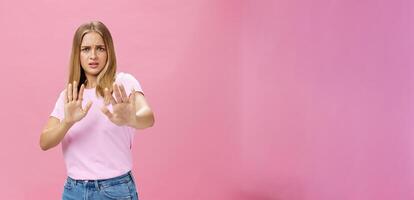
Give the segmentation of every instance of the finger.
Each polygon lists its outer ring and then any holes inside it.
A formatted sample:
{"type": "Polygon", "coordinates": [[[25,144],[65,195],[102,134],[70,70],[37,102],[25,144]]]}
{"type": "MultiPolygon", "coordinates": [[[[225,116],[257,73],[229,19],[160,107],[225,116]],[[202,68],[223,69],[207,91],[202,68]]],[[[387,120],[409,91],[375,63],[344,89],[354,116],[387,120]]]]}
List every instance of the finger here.
{"type": "Polygon", "coordinates": [[[114,104],[115,106],[116,102],[114,98],[108,88],[105,89],[107,89],[107,93],[105,94],[104,92],[105,96],[105,100],[107,101],[107,105],[106,103],[107,106],[110,102],[113,106],[114,104]]]}
{"type": "Polygon", "coordinates": [[[68,100],[69,102],[72,101],[72,85],[73,84],[69,83],[67,94],[68,96],[68,100]]]}
{"type": "Polygon", "coordinates": [[[129,99],[129,102],[135,103],[135,90],[133,89],[129,96],[128,101],[129,99]]]}
{"type": "Polygon", "coordinates": [[[121,97],[123,101],[123,102],[128,103],[128,99],[124,86],[121,84],[120,83],[119,90],[120,88],[121,97]]]}
{"type": "Polygon", "coordinates": [[[113,106],[114,105],[118,103],[116,102],[114,97],[111,95],[109,99],[109,100],[113,106]]]}
{"type": "Polygon", "coordinates": [[[104,91],[104,103],[106,106],[109,105],[110,101],[110,93],[108,88],[105,88],[104,91]]]}
{"type": "Polygon", "coordinates": [[[84,113],[87,114],[91,107],[93,102],[91,101],[89,101],[86,105],[84,109],[84,113]]]}
{"type": "Polygon", "coordinates": [[[64,91],[64,99],[65,103],[68,103],[68,97],[67,93],[68,89],[68,85],[64,91]]]}
{"type": "Polygon", "coordinates": [[[105,105],[104,107],[101,108],[101,111],[110,119],[111,119],[113,115],[108,109],[105,105]]]}
{"type": "Polygon", "coordinates": [[[76,101],[78,96],[77,92],[78,90],[78,86],[77,88],[78,84],[76,81],[74,81],[73,86],[73,100],[76,101]]]}
{"type": "Polygon", "coordinates": [[[84,84],[82,84],[80,88],[80,90],[78,99],[81,101],[83,100],[84,86],[84,84]]]}
{"type": "Polygon", "coordinates": [[[121,103],[123,102],[121,96],[118,85],[114,83],[113,88],[115,95],[117,103],[121,103]]]}

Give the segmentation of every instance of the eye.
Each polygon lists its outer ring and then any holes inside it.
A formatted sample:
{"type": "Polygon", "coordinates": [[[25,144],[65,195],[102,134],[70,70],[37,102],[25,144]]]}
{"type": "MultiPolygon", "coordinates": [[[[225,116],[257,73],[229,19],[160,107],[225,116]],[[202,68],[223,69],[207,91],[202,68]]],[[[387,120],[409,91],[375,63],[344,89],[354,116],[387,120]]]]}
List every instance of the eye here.
{"type": "Polygon", "coordinates": [[[98,50],[103,51],[105,51],[105,48],[101,47],[99,47],[98,50]]]}
{"type": "Polygon", "coordinates": [[[82,49],[80,50],[82,51],[88,51],[90,49],[87,47],[82,49]]]}

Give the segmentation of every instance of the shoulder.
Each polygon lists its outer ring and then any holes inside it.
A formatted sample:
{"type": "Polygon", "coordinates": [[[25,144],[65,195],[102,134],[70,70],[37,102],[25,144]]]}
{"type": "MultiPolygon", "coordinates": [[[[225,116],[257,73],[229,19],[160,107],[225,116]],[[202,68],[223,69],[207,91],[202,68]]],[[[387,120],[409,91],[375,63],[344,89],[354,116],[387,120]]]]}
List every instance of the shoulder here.
{"type": "Polygon", "coordinates": [[[62,88],[58,94],[57,99],[57,101],[63,101],[63,100],[65,97],[66,88],[63,89],[62,88]]]}
{"type": "Polygon", "coordinates": [[[119,83],[123,83],[128,84],[126,83],[132,84],[136,84],[134,83],[140,82],[138,80],[135,76],[130,73],[126,72],[118,72],[116,75],[116,82],[119,83]]]}
{"type": "Polygon", "coordinates": [[[64,89],[61,89],[59,93],[59,97],[64,97],[66,90],[66,88],[62,88],[64,89]]]}
{"type": "Polygon", "coordinates": [[[124,88],[128,91],[134,90],[137,91],[141,91],[142,93],[142,88],[140,83],[132,74],[125,72],[118,72],[116,75],[116,81],[114,82],[122,84],[127,88],[124,88]]]}
{"type": "Polygon", "coordinates": [[[116,77],[117,80],[123,80],[136,79],[133,75],[127,72],[117,72],[116,77]]]}

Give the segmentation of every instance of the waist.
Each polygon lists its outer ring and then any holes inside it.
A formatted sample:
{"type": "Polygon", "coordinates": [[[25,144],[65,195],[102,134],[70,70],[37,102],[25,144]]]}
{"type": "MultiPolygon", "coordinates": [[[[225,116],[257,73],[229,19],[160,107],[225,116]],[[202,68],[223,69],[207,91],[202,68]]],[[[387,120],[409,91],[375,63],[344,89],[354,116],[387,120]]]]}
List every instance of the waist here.
{"type": "Polygon", "coordinates": [[[131,170],[130,172],[129,170],[128,172],[122,175],[115,177],[107,179],[89,180],[82,180],[74,179],[68,176],[66,180],[69,184],[76,185],[82,185],[86,187],[87,188],[94,188],[98,189],[120,184],[124,183],[128,183],[130,181],[134,181],[131,170]]]}

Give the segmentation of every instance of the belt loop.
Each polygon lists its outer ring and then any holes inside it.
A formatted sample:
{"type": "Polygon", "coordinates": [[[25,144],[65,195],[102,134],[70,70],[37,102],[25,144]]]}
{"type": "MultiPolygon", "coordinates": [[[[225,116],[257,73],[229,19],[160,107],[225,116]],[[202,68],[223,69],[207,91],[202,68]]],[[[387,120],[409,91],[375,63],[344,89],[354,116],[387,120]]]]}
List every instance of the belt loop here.
{"type": "Polygon", "coordinates": [[[128,173],[130,176],[134,184],[135,184],[135,180],[132,174],[132,171],[129,171],[128,173]]]}
{"type": "Polygon", "coordinates": [[[98,191],[100,190],[98,183],[98,180],[94,180],[95,186],[98,191]]]}

